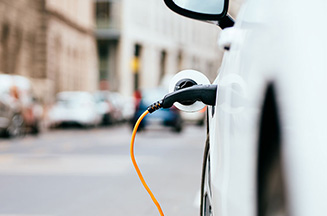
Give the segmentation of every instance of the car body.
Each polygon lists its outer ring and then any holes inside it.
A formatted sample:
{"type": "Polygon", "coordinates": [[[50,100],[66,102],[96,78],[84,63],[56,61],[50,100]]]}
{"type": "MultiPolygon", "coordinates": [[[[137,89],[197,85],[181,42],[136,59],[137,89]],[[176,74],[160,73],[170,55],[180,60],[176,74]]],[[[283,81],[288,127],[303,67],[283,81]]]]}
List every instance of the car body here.
{"type": "Polygon", "coordinates": [[[111,102],[112,105],[114,109],[114,118],[117,123],[122,122],[124,120],[123,117],[123,111],[124,103],[123,98],[121,94],[117,92],[109,92],[108,97],[108,98],[111,102]]]}
{"type": "Polygon", "coordinates": [[[66,92],[61,92],[57,94],[57,101],[50,110],[48,114],[49,121],[50,126],[53,127],[63,124],[78,124],[82,126],[89,127],[98,125],[101,121],[101,117],[98,111],[95,99],[91,93],[82,91],[64,91],[66,92]]]}
{"type": "MultiPolygon", "coordinates": [[[[325,23],[327,19],[326,2],[319,0],[306,1],[302,0],[277,0],[273,1],[247,0],[243,4],[233,27],[222,29],[218,45],[226,50],[219,73],[214,83],[218,85],[216,105],[208,108],[208,136],[204,158],[202,180],[201,215],[226,216],[266,216],[270,215],[315,216],[327,215],[326,201],[327,197],[327,175],[325,171],[327,164],[327,135],[326,131],[327,113],[327,103],[323,95],[327,90],[327,28],[325,23]]],[[[178,1],[166,0],[167,5],[177,12],[186,16],[206,20],[216,20],[205,15],[198,14],[168,5],[178,1]]],[[[215,23],[219,23],[224,16],[222,12],[215,23]]],[[[193,0],[203,5],[202,1],[193,0]]],[[[217,0],[219,2],[229,2],[217,0]]]]}
{"type": "MultiPolygon", "coordinates": [[[[144,120],[140,123],[139,130],[140,130],[154,126],[160,126],[171,127],[176,132],[182,132],[183,127],[182,119],[179,110],[175,107],[168,109],[162,109],[150,115],[146,116],[144,120]]],[[[139,117],[145,112],[150,104],[161,99],[168,92],[163,88],[153,88],[149,89],[145,89],[140,91],[141,98],[136,100],[136,107],[134,116],[132,120],[132,126],[134,126],[139,117]]]]}
{"type": "Polygon", "coordinates": [[[101,124],[104,125],[108,125],[112,124],[116,122],[116,108],[113,104],[109,97],[110,92],[108,91],[98,91],[94,93],[94,96],[96,101],[97,109],[101,117],[101,124]]]}
{"type": "Polygon", "coordinates": [[[13,136],[17,136],[21,134],[23,129],[23,120],[18,104],[15,103],[13,98],[9,94],[5,92],[1,92],[0,97],[0,135],[8,137],[13,136]]]}
{"type": "Polygon", "coordinates": [[[122,111],[122,117],[125,122],[130,122],[134,116],[135,110],[135,98],[133,97],[123,97],[122,102],[123,102],[122,111]]]}
{"type": "Polygon", "coordinates": [[[0,133],[5,136],[9,137],[18,136],[23,134],[27,132],[34,134],[38,134],[40,129],[40,124],[42,120],[43,112],[42,106],[38,103],[33,94],[32,89],[32,85],[29,79],[25,77],[17,75],[0,74],[0,133]]]}
{"type": "Polygon", "coordinates": [[[100,91],[98,91],[94,93],[94,95],[96,99],[98,110],[100,114],[102,117],[102,124],[105,125],[109,125],[111,124],[123,122],[123,121],[131,119],[131,117],[134,113],[134,104],[133,102],[129,100],[124,98],[120,93],[104,90],[100,91]]]}

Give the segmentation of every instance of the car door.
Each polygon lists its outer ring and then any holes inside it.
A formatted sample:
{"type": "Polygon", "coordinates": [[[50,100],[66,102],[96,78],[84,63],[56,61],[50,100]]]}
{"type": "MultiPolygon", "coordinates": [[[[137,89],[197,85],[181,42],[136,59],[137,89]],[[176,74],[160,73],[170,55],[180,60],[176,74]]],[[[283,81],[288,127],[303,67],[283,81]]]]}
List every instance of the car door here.
{"type": "Polygon", "coordinates": [[[218,85],[217,98],[217,104],[209,114],[211,117],[209,125],[210,129],[210,146],[211,182],[213,194],[213,209],[214,215],[255,215],[256,191],[255,185],[256,179],[256,157],[259,122],[261,107],[267,82],[265,74],[258,73],[260,65],[253,58],[261,47],[254,43],[257,40],[261,40],[264,19],[261,12],[266,6],[262,3],[258,3],[254,0],[249,0],[242,7],[234,27],[223,30],[219,40],[219,46],[226,49],[221,67],[219,71],[219,75],[215,81],[218,85]]]}

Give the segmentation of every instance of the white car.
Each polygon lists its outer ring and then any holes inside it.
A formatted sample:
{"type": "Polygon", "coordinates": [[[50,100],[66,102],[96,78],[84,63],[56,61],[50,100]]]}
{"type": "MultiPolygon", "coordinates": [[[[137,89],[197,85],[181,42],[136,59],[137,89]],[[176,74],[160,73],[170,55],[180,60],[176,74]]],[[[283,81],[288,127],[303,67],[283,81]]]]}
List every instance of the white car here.
{"type": "Polygon", "coordinates": [[[101,120],[101,118],[96,105],[95,99],[91,93],[79,91],[69,91],[65,92],[61,92],[57,94],[57,100],[53,107],[50,110],[48,115],[50,124],[51,127],[57,126],[61,124],[68,123],[76,123],[86,127],[95,126],[99,124],[101,120]]]}
{"type": "Polygon", "coordinates": [[[19,136],[27,132],[31,133],[35,135],[39,133],[43,115],[43,109],[40,103],[38,102],[33,93],[33,89],[31,81],[26,77],[18,75],[0,74],[0,135],[7,137],[12,137],[19,136]]]}
{"type": "Polygon", "coordinates": [[[218,87],[216,105],[208,108],[208,126],[209,134],[205,153],[203,171],[201,216],[283,216],[287,215],[298,216],[327,216],[327,171],[327,102],[325,98],[327,91],[327,15],[327,2],[322,0],[249,0],[245,1],[235,22],[227,13],[228,0],[165,0],[168,7],[181,15],[201,20],[207,20],[223,28],[218,44],[226,50],[219,74],[214,82],[218,87]]]}

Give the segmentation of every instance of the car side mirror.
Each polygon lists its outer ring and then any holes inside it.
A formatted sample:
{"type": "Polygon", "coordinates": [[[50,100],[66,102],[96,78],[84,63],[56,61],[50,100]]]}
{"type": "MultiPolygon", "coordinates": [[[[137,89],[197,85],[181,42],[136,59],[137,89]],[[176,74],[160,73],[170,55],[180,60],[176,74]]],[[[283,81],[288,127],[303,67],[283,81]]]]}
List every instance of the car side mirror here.
{"type": "Polygon", "coordinates": [[[200,20],[211,21],[216,21],[218,25],[222,28],[230,27],[234,25],[234,20],[227,14],[228,10],[228,6],[229,0],[205,0],[207,1],[199,0],[164,0],[165,4],[173,11],[181,15],[191,18],[200,20]]]}

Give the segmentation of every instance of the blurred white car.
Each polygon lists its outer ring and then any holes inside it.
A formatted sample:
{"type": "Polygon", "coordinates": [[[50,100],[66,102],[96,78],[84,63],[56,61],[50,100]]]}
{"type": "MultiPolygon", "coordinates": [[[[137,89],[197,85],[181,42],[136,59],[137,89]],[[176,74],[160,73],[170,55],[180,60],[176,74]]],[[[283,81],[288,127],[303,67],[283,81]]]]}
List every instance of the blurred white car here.
{"type": "Polygon", "coordinates": [[[227,13],[229,0],[165,0],[168,7],[181,15],[200,20],[207,20],[223,28],[218,43],[225,51],[219,74],[214,82],[217,87],[215,106],[208,106],[208,134],[204,156],[201,197],[201,216],[327,216],[327,126],[327,103],[325,95],[327,91],[327,2],[322,0],[245,0],[235,22],[227,13]]]}
{"type": "Polygon", "coordinates": [[[104,125],[109,125],[115,123],[115,115],[116,109],[113,104],[109,99],[109,91],[98,91],[94,93],[94,96],[96,101],[97,109],[101,117],[101,124],[104,125]]]}
{"type": "Polygon", "coordinates": [[[28,132],[34,134],[38,134],[40,130],[40,124],[42,120],[43,112],[43,108],[37,101],[33,94],[32,89],[32,83],[28,78],[18,75],[0,74],[0,135],[8,137],[12,137],[21,135],[28,132]]]}
{"type": "Polygon", "coordinates": [[[124,121],[129,122],[131,121],[134,115],[135,111],[135,98],[133,97],[123,97],[122,116],[124,121]]]}
{"type": "Polygon", "coordinates": [[[124,105],[123,103],[124,103],[123,99],[121,94],[117,92],[109,92],[108,97],[109,100],[114,108],[114,116],[115,122],[117,122],[118,123],[123,121],[123,117],[122,113],[124,105]]]}
{"type": "Polygon", "coordinates": [[[102,117],[102,124],[105,125],[113,124],[122,122],[131,119],[134,113],[134,105],[133,101],[128,98],[124,98],[121,94],[117,92],[105,91],[98,91],[94,93],[94,94],[99,112],[102,117]]]}
{"type": "Polygon", "coordinates": [[[53,127],[66,123],[75,123],[86,127],[95,126],[99,124],[101,120],[96,104],[95,99],[91,93],[80,91],[68,91],[66,92],[61,92],[57,94],[57,100],[53,107],[49,110],[48,117],[50,126],[53,127]]]}

